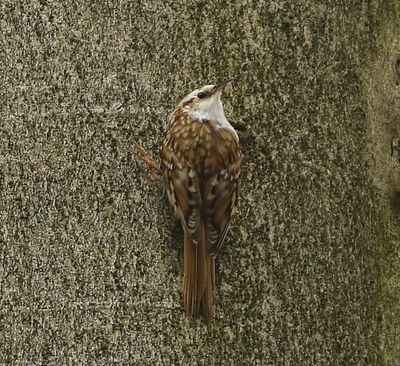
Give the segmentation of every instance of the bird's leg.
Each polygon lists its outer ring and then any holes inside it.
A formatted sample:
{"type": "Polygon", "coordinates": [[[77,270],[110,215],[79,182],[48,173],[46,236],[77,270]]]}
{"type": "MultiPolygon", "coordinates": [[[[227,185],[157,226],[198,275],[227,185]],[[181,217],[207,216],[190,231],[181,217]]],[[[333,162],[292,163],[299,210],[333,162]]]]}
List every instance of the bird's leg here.
{"type": "Polygon", "coordinates": [[[134,155],[146,164],[152,178],[152,180],[162,182],[163,178],[162,173],[156,162],[151,158],[149,156],[144,150],[143,148],[135,144],[134,149],[134,155]]]}

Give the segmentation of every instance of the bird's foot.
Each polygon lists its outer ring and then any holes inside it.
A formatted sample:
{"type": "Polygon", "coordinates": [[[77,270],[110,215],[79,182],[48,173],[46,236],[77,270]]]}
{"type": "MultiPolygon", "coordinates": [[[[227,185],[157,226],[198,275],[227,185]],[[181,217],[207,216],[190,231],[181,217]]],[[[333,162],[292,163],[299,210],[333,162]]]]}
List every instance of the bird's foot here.
{"type": "Polygon", "coordinates": [[[156,162],[145,152],[143,148],[135,144],[134,149],[134,155],[141,161],[145,163],[147,167],[150,174],[150,178],[154,181],[162,182],[163,178],[162,173],[156,162]]]}

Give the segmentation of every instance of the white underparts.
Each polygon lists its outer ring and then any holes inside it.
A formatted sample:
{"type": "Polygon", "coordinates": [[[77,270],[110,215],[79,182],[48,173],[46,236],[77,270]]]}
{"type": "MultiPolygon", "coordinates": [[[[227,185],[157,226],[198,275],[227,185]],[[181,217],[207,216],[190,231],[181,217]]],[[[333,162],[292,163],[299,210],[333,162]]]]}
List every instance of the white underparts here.
{"type": "Polygon", "coordinates": [[[226,118],[224,114],[222,103],[220,97],[222,92],[219,92],[204,100],[200,101],[194,105],[186,111],[194,118],[200,121],[204,120],[208,120],[214,122],[218,128],[226,129],[232,131],[238,141],[238,136],[235,130],[226,118]]]}

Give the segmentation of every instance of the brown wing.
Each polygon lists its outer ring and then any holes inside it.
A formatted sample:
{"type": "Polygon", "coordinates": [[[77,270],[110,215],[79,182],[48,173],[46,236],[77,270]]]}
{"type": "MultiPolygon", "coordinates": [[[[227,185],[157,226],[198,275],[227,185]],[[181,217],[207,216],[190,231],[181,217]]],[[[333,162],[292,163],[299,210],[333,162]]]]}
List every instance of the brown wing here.
{"type": "Polygon", "coordinates": [[[206,225],[208,233],[208,250],[211,255],[215,256],[223,243],[227,233],[230,223],[233,209],[237,203],[239,196],[241,165],[241,154],[237,140],[231,132],[226,130],[220,130],[218,138],[220,141],[214,145],[216,147],[213,152],[214,159],[217,163],[218,169],[209,178],[202,193],[203,203],[203,207],[205,207],[206,217],[206,225]]]}
{"type": "Polygon", "coordinates": [[[190,159],[190,152],[193,148],[190,143],[191,139],[187,136],[192,133],[192,122],[181,116],[178,118],[171,118],[169,122],[170,124],[165,137],[161,154],[162,156],[162,169],[169,198],[176,210],[178,216],[184,228],[188,230],[194,242],[198,242],[203,234],[201,226],[201,216],[200,214],[202,202],[200,190],[200,183],[198,175],[190,159]]]}
{"type": "Polygon", "coordinates": [[[239,179],[241,168],[241,155],[237,139],[231,131],[224,129],[214,129],[209,122],[196,123],[181,117],[171,121],[164,141],[162,153],[162,166],[170,200],[174,205],[178,215],[184,227],[188,229],[192,237],[193,241],[197,242],[202,234],[201,221],[205,223],[208,235],[208,250],[211,255],[215,256],[223,242],[230,223],[232,210],[237,201],[239,193],[239,179]]]}
{"type": "Polygon", "coordinates": [[[225,239],[231,220],[232,211],[237,202],[239,193],[239,180],[227,182],[220,180],[216,189],[216,197],[211,204],[209,210],[209,214],[206,221],[208,230],[208,247],[209,253],[213,256],[215,256],[222,245],[225,239]]]}
{"type": "Polygon", "coordinates": [[[192,237],[193,241],[197,242],[199,234],[200,224],[200,217],[201,199],[198,176],[195,171],[191,168],[178,162],[176,154],[172,150],[167,147],[164,147],[163,152],[163,159],[165,166],[163,169],[165,182],[166,182],[168,195],[176,210],[177,214],[185,228],[188,230],[192,237]]]}

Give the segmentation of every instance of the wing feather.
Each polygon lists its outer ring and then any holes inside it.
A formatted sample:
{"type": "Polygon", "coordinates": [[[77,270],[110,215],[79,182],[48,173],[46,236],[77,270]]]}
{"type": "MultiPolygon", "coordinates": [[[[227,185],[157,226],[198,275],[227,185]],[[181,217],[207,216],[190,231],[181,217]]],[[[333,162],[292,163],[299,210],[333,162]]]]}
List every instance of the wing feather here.
{"type": "Polygon", "coordinates": [[[201,123],[188,122],[181,119],[178,127],[177,121],[171,120],[162,152],[164,177],[167,184],[169,196],[184,227],[190,234],[194,242],[198,242],[203,221],[208,232],[208,251],[213,257],[217,254],[226,236],[231,220],[232,211],[237,202],[239,195],[239,178],[241,170],[241,155],[237,139],[231,131],[213,128],[206,120],[201,123]]]}

